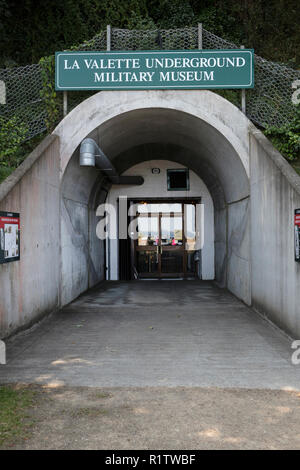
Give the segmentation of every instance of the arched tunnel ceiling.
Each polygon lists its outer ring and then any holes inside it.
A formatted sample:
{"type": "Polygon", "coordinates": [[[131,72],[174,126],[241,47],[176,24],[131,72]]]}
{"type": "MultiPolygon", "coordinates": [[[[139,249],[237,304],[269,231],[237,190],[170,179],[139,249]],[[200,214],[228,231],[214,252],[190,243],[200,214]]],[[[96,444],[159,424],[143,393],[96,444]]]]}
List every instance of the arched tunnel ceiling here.
{"type": "Polygon", "coordinates": [[[210,191],[215,202],[220,208],[224,203],[224,198],[227,203],[239,200],[249,195],[249,181],[244,167],[237,153],[225,137],[213,127],[197,117],[180,111],[160,108],[140,109],[125,113],[107,121],[89,135],[96,140],[98,144],[115,165],[118,171],[122,172],[139,162],[151,159],[166,159],[176,161],[191,168],[203,179],[210,191]]]}
{"type": "Polygon", "coordinates": [[[207,165],[202,159],[198,159],[196,154],[186,148],[183,148],[177,145],[156,143],[157,144],[145,144],[134,147],[118,155],[114,160],[115,165],[121,173],[140,162],[150,160],[168,160],[183,164],[199,175],[206,184],[214,200],[215,207],[223,208],[225,204],[224,191],[218,177],[211,166],[207,165]]]}

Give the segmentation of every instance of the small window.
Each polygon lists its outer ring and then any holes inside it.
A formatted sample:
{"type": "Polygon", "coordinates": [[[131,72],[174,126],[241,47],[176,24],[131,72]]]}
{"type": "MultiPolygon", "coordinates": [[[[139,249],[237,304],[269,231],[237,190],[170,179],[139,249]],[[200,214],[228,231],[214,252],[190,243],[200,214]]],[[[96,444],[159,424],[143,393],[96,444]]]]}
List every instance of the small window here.
{"type": "Polygon", "coordinates": [[[189,189],[189,173],[188,169],[168,169],[167,172],[167,176],[168,190],[170,191],[174,190],[181,191],[188,191],[189,189]]]}

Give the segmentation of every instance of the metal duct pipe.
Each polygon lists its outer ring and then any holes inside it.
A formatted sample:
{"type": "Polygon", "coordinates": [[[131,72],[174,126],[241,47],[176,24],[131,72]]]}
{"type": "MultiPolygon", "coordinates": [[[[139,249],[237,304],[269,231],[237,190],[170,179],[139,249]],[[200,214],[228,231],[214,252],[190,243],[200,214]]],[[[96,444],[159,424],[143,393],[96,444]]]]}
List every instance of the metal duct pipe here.
{"type": "Polygon", "coordinates": [[[144,183],[143,177],[139,176],[119,176],[110,159],[106,156],[93,139],[87,138],[82,141],[80,148],[80,166],[85,167],[96,167],[102,171],[109,179],[113,184],[140,185],[144,183]]]}

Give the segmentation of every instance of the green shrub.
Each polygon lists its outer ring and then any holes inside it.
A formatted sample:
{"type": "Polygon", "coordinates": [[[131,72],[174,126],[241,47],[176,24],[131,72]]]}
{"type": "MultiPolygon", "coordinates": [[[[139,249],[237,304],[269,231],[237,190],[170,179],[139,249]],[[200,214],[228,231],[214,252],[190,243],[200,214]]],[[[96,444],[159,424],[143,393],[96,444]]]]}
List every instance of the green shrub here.
{"type": "Polygon", "coordinates": [[[269,137],[274,146],[278,149],[287,160],[292,161],[300,158],[300,108],[299,104],[296,108],[296,115],[290,123],[283,126],[279,128],[272,126],[267,127],[265,131],[265,135],[269,137]]]}
{"type": "Polygon", "coordinates": [[[129,29],[134,30],[151,30],[156,29],[156,26],[153,20],[149,17],[144,17],[134,11],[133,11],[128,19],[127,25],[125,26],[129,29]]]}
{"type": "Polygon", "coordinates": [[[14,168],[2,166],[0,163],[0,183],[2,183],[14,170],[14,168]]]}
{"type": "Polygon", "coordinates": [[[20,149],[21,145],[25,140],[28,133],[28,129],[26,125],[19,120],[16,116],[11,117],[10,119],[6,119],[0,116],[0,165],[7,167],[16,167],[20,162],[20,149]]]}
{"type": "Polygon", "coordinates": [[[0,117],[0,183],[6,179],[23,161],[32,150],[39,144],[46,134],[45,132],[28,140],[24,140],[28,134],[27,126],[20,122],[20,118],[14,117],[6,121],[3,117],[0,117]]]}
{"type": "Polygon", "coordinates": [[[60,101],[55,89],[55,55],[50,56],[41,58],[39,62],[41,66],[42,70],[42,88],[40,93],[41,97],[45,103],[47,111],[48,116],[46,120],[47,130],[52,131],[55,125],[59,121],[60,115],[60,107],[61,109],[60,101]]]}

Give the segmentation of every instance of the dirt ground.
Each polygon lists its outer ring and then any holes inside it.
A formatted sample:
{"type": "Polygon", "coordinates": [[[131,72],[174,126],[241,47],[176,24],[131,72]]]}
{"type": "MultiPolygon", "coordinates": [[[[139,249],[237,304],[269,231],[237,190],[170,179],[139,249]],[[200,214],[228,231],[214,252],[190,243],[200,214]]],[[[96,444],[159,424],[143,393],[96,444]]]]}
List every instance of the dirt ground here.
{"type": "Polygon", "coordinates": [[[25,438],[8,444],[3,448],[18,449],[160,449],[300,449],[300,394],[295,392],[267,390],[220,389],[186,388],[182,387],[166,388],[101,388],[73,387],[47,387],[32,385],[35,392],[35,405],[28,410],[28,418],[33,424],[30,434],[25,438]]]}

